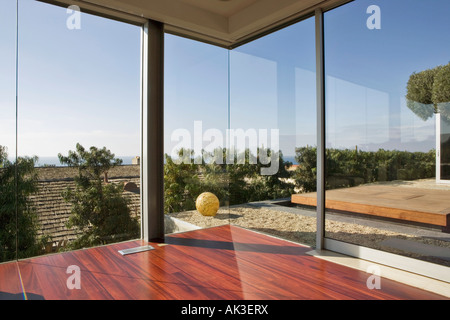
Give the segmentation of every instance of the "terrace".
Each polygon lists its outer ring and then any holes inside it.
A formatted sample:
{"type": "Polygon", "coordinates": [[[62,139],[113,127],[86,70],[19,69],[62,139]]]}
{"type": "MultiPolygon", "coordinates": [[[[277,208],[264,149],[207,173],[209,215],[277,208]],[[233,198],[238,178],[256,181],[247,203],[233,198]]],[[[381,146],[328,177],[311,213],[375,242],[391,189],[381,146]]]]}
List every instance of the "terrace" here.
{"type": "MultiPolygon", "coordinates": [[[[25,0],[5,9],[5,28],[11,48],[18,48],[15,61],[0,59],[9,71],[16,62],[16,89],[6,90],[4,121],[0,123],[0,185],[6,196],[1,198],[0,299],[91,300],[361,300],[450,299],[450,264],[448,152],[449,127],[446,114],[446,75],[448,58],[419,48],[400,33],[408,24],[391,19],[401,4],[381,1],[379,8],[366,0],[210,1],[170,0],[164,1],[37,1],[25,0]],[[90,179],[77,179],[78,168],[53,166],[26,168],[36,160],[26,157],[41,152],[47,154],[66,153],[74,161],[94,159],[85,169],[90,179]],[[218,196],[221,206],[214,216],[203,216],[196,208],[196,198],[206,190],[218,196]],[[108,153],[140,155],[140,164],[112,165],[116,159],[108,153]],[[69,152],[79,142],[100,147],[83,155],[69,152]],[[418,89],[438,87],[431,94],[433,102],[417,96],[418,89]],[[45,78],[29,59],[33,56],[47,66],[45,78]],[[2,147],[6,144],[17,159],[9,161],[2,147]],[[38,25],[30,24],[30,14],[44,17],[38,25]],[[105,167],[109,182],[100,182],[105,167]],[[427,71],[434,74],[433,83],[423,84],[429,79],[427,71]],[[79,92],[68,101],[65,92],[79,92]],[[66,51],[52,50],[56,42],[66,51]],[[76,54],[77,68],[69,62],[76,54]],[[68,23],[59,28],[60,17],[68,23]]],[[[436,33],[445,39],[448,21],[433,15],[450,11],[449,3],[437,1],[442,10],[414,1],[402,4],[417,14],[434,16],[430,24],[419,23],[420,35],[440,52],[448,52],[448,44],[427,35],[436,33]]]]}

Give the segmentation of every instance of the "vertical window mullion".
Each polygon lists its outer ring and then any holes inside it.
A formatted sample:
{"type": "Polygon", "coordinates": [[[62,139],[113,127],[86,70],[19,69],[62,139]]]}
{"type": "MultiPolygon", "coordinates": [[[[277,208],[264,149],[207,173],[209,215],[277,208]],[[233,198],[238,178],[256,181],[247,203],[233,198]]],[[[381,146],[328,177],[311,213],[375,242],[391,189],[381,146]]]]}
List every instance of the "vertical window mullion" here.
{"type": "Polygon", "coordinates": [[[163,61],[164,55],[164,39],[163,24],[159,22],[150,21],[144,25],[143,34],[142,99],[142,161],[141,165],[142,171],[141,179],[142,190],[141,205],[143,209],[141,212],[142,233],[142,238],[147,241],[161,241],[164,237],[164,171],[164,126],[163,110],[164,108],[163,97],[164,93],[163,82],[164,65],[163,61]]]}
{"type": "Polygon", "coordinates": [[[317,220],[316,243],[316,249],[320,250],[324,248],[325,228],[325,159],[326,155],[325,140],[325,87],[324,52],[323,14],[322,9],[316,9],[315,14],[315,26],[316,48],[316,79],[317,101],[317,175],[316,179],[317,187],[317,205],[316,210],[317,220]]]}

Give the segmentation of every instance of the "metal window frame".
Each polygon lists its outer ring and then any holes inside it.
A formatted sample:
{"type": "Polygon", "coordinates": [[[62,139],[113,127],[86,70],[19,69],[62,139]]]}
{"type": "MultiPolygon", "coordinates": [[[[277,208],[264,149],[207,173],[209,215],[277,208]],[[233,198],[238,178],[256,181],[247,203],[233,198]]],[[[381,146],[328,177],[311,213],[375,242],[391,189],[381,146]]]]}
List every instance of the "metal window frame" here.
{"type": "Polygon", "coordinates": [[[316,102],[317,132],[317,178],[316,182],[317,186],[317,192],[316,221],[317,225],[316,234],[316,249],[321,250],[325,248],[324,244],[325,236],[325,160],[326,154],[325,135],[326,131],[325,122],[325,81],[324,58],[324,36],[323,11],[320,9],[315,9],[315,28],[316,62],[316,92],[317,98],[316,102]]]}
{"type": "Polygon", "coordinates": [[[164,27],[163,23],[148,20],[144,25],[142,31],[142,44],[141,57],[142,61],[141,116],[141,210],[141,237],[148,242],[162,242],[164,238],[164,120],[164,27]]]}
{"type": "Polygon", "coordinates": [[[435,117],[436,139],[436,182],[439,184],[450,184],[450,180],[441,179],[441,113],[437,112],[436,114],[435,112],[435,117]]]}

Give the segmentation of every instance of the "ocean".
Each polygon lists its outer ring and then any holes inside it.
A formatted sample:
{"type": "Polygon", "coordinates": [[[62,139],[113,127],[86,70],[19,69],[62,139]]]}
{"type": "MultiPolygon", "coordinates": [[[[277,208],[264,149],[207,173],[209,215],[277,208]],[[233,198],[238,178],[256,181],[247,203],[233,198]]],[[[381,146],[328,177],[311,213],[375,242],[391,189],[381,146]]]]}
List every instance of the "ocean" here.
{"type": "MultiPolygon", "coordinates": [[[[38,161],[36,165],[37,167],[52,166],[58,166],[56,167],[67,166],[60,163],[58,157],[39,157],[38,161]]],[[[123,160],[123,165],[130,165],[132,164],[132,160],[135,156],[120,156],[116,157],[123,160]]],[[[9,161],[14,161],[14,158],[10,158],[9,161]]]]}
{"type": "MultiPolygon", "coordinates": [[[[37,167],[52,166],[60,167],[63,166],[67,166],[60,163],[58,157],[39,157],[37,165],[37,167]]],[[[132,163],[132,159],[136,156],[120,156],[116,157],[123,160],[123,165],[131,165],[132,163]]],[[[298,164],[295,159],[295,156],[284,156],[284,161],[289,161],[294,164],[298,164]]],[[[9,159],[12,163],[14,161],[14,157],[9,157],[9,159]]]]}
{"type": "Polygon", "coordinates": [[[295,165],[296,164],[298,164],[296,160],[295,161],[295,156],[284,156],[283,159],[284,161],[288,161],[295,165]]]}

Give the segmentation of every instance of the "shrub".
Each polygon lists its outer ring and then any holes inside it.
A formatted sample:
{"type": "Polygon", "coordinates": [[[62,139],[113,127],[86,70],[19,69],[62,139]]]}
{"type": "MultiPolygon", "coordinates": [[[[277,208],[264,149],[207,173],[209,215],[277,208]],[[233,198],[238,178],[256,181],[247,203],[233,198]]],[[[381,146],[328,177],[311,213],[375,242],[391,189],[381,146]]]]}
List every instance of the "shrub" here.
{"type": "Polygon", "coordinates": [[[437,110],[441,113],[441,117],[442,117],[450,123],[450,63],[445,66],[439,69],[435,77],[435,80],[433,85],[432,94],[433,102],[437,104],[437,110]]]}
{"type": "Polygon", "coordinates": [[[450,122],[450,63],[444,66],[440,66],[417,73],[414,72],[410,77],[407,84],[407,94],[406,96],[408,108],[412,110],[417,116],[424,120],[431,118],[433,114],[437,112],[441,113],[441,117],[448,122],[450,122]]]}
{"type": "MultiPolygon", "coordinates": [[[[346,149],[326,149],[326,188],[329,189],[340,187],[348,187],[363,183],[367,183],[379,181],[408,180],[431,178],[435,176],[435,151],[424,152],[390,151],[381,149],[375,152],[370,152],[346,149]]],[[[294,178],[298,187],[304,192],[309,192],[316,191],[316,161],[317,151],[315,147],[303,147],[296,149],[296,159],[299,164],[299,166],[294,173],[294,178]]]]}
{"type": "Polygon", "coordinates": [[[38,188],[37,181],[37,173],[34,166],[37,161],[37,157],[20,157],[13,163],[7,160],[7,153],[5,147],[0,146],[0,262],[11,260],[17,258],[24,258],[36,255],[41,253],[47,239],[37,237],[37,233],[39,226],[37,216],[35,210],[29,201],[29,196],[37,192],[38,188]]]}
{"type": "MultiPolygon", "coordinates": [[[[274,176],[260,176],[260,171],[263,166],[257,158],[247,149],[243,155],[245,159],[244,163],[237,163],[238,154],[235,154],[233,164],[226,164],[227,149],[214,153],[203,153],[203,159],[215,159],[216,161],[204,161],[200,164],[194,164],[194,151],[181,149],[178,153],[178,157],[187,161],[174,161],[171,156],[165,154],[164,179],[165,201],[165,213],[191,210],[195,209],[195,201],[198,195],[207,191],[214,193],[219,198],[221,206],[240,204],[256,201],[289,197],[293,192],[293,186],[281,179],[291,177],[286,168],[289,164],[284,162],[282,152],[277,153],[279,160],[279,170],[274,176]],[[217,156],[222,156],[221,161],[217,161],[217,156]],[[249,159],[256,159],[257,165],[249,159]]],[[[274,151],[265,150],[269,156],[274,151]]]]}

